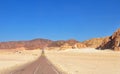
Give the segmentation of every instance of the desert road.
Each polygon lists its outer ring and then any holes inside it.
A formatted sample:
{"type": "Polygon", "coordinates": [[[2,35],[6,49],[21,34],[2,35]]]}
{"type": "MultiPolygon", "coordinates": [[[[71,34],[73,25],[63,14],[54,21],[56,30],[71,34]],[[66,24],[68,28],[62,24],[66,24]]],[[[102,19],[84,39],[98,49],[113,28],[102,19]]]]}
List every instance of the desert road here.
{"type": "Polygon", "coordinates": [[[59,70],[55,68],[46,57],[44,54],[42,54],[39,59],[34,62],[31,64],[27,66],[21,70],[19,70],[9,73],[12,74],[64,74],[62,72],[58,71],[59,70]]]}

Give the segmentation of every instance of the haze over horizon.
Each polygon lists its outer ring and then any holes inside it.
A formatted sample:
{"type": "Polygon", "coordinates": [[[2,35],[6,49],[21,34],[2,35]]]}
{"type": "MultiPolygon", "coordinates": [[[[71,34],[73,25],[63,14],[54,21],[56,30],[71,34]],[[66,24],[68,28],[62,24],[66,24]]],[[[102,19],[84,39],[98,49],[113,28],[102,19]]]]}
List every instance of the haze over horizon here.
{"type": "Polygon", "coordinates": [[[114,31],[116,31],[119,27],[120,29],[120,0],[102,0],[98,1],[94,0],[50,0],[7,0],[1,0],[0,3],[0,42],[3,41],[10,41],[29,40],[37,38],[41,38],[55,40],[62,40],[75,39],[81,41],[82,41],[93,38],[103,37],[112,35],[114,31]]]}

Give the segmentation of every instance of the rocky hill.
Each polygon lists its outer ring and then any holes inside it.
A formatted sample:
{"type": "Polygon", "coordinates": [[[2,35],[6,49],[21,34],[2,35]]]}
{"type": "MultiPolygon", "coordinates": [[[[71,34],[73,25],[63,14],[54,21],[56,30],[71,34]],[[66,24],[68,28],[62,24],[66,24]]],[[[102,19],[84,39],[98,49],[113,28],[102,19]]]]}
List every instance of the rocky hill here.
{"type": "Polygon", "coordinates": [[[52,43],[47,46],[49,47],[59,47],[63,45],[66,41],[64,40],[60,40],[58,41],[52,41],[52,43]]]}
{"type": "Polygon", "coordinates": [[[23,41],[16,41],[4,42],[0,42],[0,49],[14,49],[24,47],[26,49],[30,49],[28,50],[34,49],[48,47],[61,47],[63,45],[67,43],[67,44],[71,46],[78,42],[80,42],[73,39],[67,40],[66,41],[64,40],[54,41],[46,39],[33,39],[35,40],[23,41]]]}
{"type": "Polygon", "coordinates": [[[114,32],[112,36],[106,38],[106,40],[105,38],[103,42],[99,48],[104,49],[112,49],[116,51],[120,51],[120,29],[119,29],[115,32],[114,32]]]}
{"type": "Polygon", "coordinates": [[[24,47],[26,49],[32,50],[31,49],[43,48],[47,46],[51,43],[52,43],[52,41],[47,39],[33,39],[35,40],[23,41],[16,41],[4,42],[0,42],[0,49],[14,49],[24,47]]]}
{"type": "Polygon", "coordinates": [[[68,40],[64,40],[54,41],[46,39],[37,39],[26,41],[16,41],[4,42],[0,42],[0,49],[14,49],[24,47],[26,49],[30,49],[28,50],[34,49],[48,47],[48,48],[52,48],[52,49],[56,47],[59,48],[60,48],[60,50],[68,49],[71,48],[69,49],[73,48],[71,49],[78,48],[83,48],[90,47],[100,49],[112,49],[118,51],[120,51],[120,29],[119,29],[115,32],[114,32],[112,36],[110,36],[102,38],[94,38],[89,40],[83,41],[85,42],[80,42],[76,40],[72,39],[68,40]]]}
{"type": "Polygon", "coordinates": [[[78,43],[79,43],[79,41],[72,39],[67,40],[66,41],[64,40],[54,41],[47,47],[60,47],[60,50],[71,49],[75,48],[74,45],[78,43]]]}
{"type": "Polygon", "coordinates": [[[68,39],[70,40],[62,40],[54,41],[48,46],[51,47],[59,47],[67,43],[67,44],[71,46],[74,45],[74,44],[79,42],[79,41],[72,39],[68,39]]]}
{"type": "Polygon", "coordinates": [[[85,41],[81,43],[85,44],[87,47],[95,48],[97,48],[103,43],[104,39],[106,39],[106,37],[104,38],[95,38],[88,40],[85,41]]]}

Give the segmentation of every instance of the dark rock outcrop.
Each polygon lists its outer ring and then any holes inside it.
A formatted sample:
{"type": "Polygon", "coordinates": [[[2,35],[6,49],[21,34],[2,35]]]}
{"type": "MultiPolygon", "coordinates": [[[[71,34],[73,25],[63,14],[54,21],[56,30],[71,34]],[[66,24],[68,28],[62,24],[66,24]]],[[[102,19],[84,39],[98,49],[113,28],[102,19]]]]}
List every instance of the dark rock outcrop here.
{"type": "Polygon", "coordinates": [[[120,51],[120,29],[119,29],[115,32],[114,32],[112,36],[106,38],[106,40],[105,38],[103,42],[99,48],[104,49],[112,49],[116,51],[120,51]]]}

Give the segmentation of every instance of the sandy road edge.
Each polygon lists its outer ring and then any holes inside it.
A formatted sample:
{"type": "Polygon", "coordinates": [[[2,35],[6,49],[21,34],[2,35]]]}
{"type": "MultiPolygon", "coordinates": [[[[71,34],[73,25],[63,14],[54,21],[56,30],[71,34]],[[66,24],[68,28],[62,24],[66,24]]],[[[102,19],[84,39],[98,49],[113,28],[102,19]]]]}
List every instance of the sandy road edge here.
{"type": "Polygon", "coordinates": [[[21,65],[17,66],[17,69],[16,66],[11,67],[14,68],[8,72],[10,73],[4,73],[7,74],[15,74],[17,72],[21,72],[19,71],[24,70],[24,68],[30,65],[35,62],[35,61],[39,59],[40,55],[38,58],[30,62],[27,62],[21,65]]]}
{"type": "Polygon", "coordinates": [[[55,70],[59,72],[59,74],[66,74],[68,73],[59,66],[59,65],[52,63],[52,61],[46,56],[45,56],[48,63],[52,65],[54,69],[57,69],[55,70]]]}

